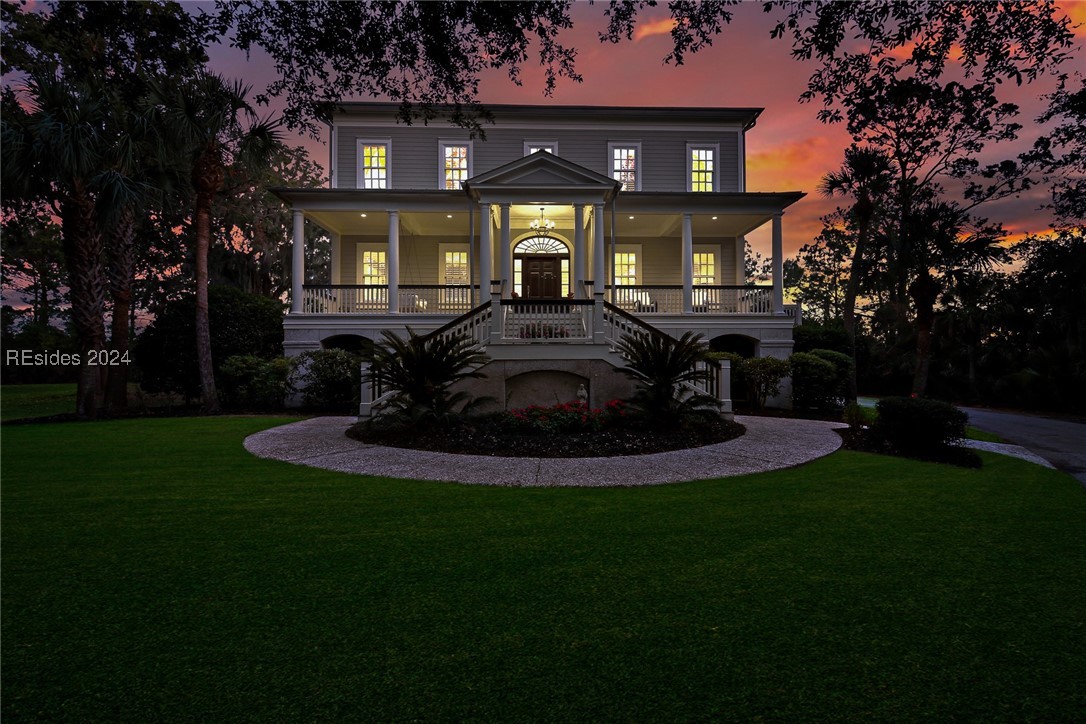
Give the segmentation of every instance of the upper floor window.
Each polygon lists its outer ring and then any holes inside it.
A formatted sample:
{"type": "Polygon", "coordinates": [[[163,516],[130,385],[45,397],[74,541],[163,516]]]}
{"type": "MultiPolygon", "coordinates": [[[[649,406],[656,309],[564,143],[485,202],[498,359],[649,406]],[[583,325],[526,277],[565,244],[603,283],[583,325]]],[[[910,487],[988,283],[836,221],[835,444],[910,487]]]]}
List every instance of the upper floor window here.
{"type": "Polygon", "coordinates": [[[390,176],[389,169],[389,158],[390,142],[386,140],[360,140],[358,141],[359,173],[359,179],[358,188],[373,189],[389,189],[390,176]]]}
{"type": "Polygon", "coordinates": [[[470,178],[472,161],[471,156],[471,144],[463,142],[442,142],[439,144],[440,154],[439,162],[441,171],[439,188],[450,190],[460,189],[464,181],[470,178]]]}
{"type": "Polygon", "coordinates": [[[696,144],[688,144],[687,149],[689,190],[695,192],[712,192],[717,190],[718,163],[717,159],[719,151],[718,145],[696,144]]]}
{"type": "Polygon", "coordinates": [[[557,143],[553,141],[524,141],[524,155],[526,156],[539,151],[544,151],[552,154],[553,155],[557,155],[557,143]]]}
{"type": "Polygon", "coordinates": [[[608,143],[610,174],[612,178],[621,182],[623,190],[639,191],[641,187],[640,160],[640,144],[630,143],[608,143]]]}

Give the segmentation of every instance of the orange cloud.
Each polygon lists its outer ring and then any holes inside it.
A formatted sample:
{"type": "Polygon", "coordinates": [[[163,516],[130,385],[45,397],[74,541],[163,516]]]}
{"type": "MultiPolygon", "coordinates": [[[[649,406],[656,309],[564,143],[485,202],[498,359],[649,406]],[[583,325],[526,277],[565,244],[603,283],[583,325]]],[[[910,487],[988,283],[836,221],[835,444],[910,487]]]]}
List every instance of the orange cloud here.
{"type": "Polygon", "coordinates": [[[677,23],[674,18],[661,18],[663,19],[646,21],[638,24],[633,33],[633,39],[635,42],[654,35],[665,35],[670,33],[677,23]]]}
{"type": "Polygon", "coordinates": [[[1066,14],[1071,19],[1074,33],[1077,37],[1086,37],[1086,3],[1079,0],[1064,0],[1058,3],[1059,10],[1066,14]]]}
{"type": "Polygon", "coordinates": [[[813,136],[793,141],[777,144],[763,151],[748,152],[747,159],[748,186],[753,189],[779,190],[783,188],[798,188],[809,190],[815,187],[821,178],[833,165],[827,166],[827,157],[838,149],[829,149],[830,143],[824,136],[813,136]]]}

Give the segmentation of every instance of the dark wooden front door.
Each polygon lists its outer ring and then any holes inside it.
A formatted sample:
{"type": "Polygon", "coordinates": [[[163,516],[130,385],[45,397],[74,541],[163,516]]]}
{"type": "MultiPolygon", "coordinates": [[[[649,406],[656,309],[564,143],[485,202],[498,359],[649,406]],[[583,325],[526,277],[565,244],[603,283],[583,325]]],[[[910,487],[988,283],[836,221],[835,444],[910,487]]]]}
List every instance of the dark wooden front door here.
{"type": "Polygon", "coordinates": [[[524,271],[524,290],[526,298],[541,299],[554,299],[559,297],[561,278],[561,270],[559,256],[548,256],[526,255],[523,259],[522,263],[524,271]]]}

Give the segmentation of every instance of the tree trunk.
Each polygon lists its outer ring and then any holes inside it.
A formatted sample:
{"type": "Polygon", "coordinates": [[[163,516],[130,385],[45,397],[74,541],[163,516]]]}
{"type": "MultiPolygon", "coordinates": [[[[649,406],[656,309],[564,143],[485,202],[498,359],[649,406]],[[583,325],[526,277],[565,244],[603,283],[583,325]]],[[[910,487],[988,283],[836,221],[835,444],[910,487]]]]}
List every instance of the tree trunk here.
{"type": "Polygon", "coordinates": [[[215,383],[210,332],[208,290],[208,259],[210,243],[211,208],[214,196],[223,183],[223,171],[217,148],[210,147],[200,156],[193,173],[196,198],[194,211],[195,253],[195,326],[197,361],[201,387],[202,409],[207,414],[217,414],[220,410],[215,383]]]}
{"type": "Polygon", "coordinates": [[[909,292],[916,307],[916,322],[917,336],[916,359],[912,387],[912,396],[921,397],[925,394],[930,365],[932,330],[935,312],[934,310],[939,291],[939,286],[926,270],[909,286],[909,292]]]}
{"type": "Polygon", "coordinates": [[[135,256],[135,214],[131,206],[121,210],[108,248],[108,273],[111,295],[113,302],[110,348],[115,354],[108,369],[108,377],[106,395],[106,407],[112,411],[126,411],[128,406],[127,384],[128,380],[128,359],[130,347],[129,317],[132,307],[132,290],[134,282],[135,256]]]}
{"type": "Polygon", "coordinates": [[[855,308],[860,278],[859,267],[862,261],[866,245],[867,236],[870,224],[869,219],[865,218],[860,220],[857,240],[852,259],[843,302],[842,318],[851,357],[853,362],[851,374],[849,378],[848,397],[849,402],[856,402],[858,395],[858,373],[855,322],[855,308]]]}
{"type": "Polygon", "coordinates": [[[98,358],[105,346],[104,311],[105,307],[104,274],[101,261],[102,243],[100,234],[97,228],[94,204],[80,185],[62,204],[61,209],[64,253],[69,276],[69,291],[72,321],[80,351],[76,406],[76,416],[81,419],[96,419],[100,402],[102,386],[102,367],[98,358]]]}

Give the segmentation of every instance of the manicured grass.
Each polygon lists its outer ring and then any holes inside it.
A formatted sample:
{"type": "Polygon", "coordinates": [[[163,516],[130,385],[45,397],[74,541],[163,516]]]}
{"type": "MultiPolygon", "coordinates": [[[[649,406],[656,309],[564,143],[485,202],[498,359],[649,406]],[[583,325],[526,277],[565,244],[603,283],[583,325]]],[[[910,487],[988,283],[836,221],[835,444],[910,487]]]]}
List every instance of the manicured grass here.
{"type": "Polygon", "coordinates": [[[987,442],[1002,443],[1006,441],[996,434],[988,432],[972,426],[966,426],[966,436],[968,439],[987,442]]]}
{"type": "Polygon", "coordinates": [[[42,417],[75,412],[76,387],[74,383],[53,384],[4,385],[0,387],[0,420],[8,420],[33,417],[42,417]]]}
{"type": "Polygon", "coordinates": [[[1075,720],[1086,710],[1086,538],[1086,494],[1072,477],[991,454],[979,472],[845,451],[794,470],[724,480],[635,489],[502,489],[358,477],[252,458],[240,446],[245,435],[283,420],[243,418],[182,418],[16,427],[3,429],[3,717],[7,720],[345,720],[442,719],[525,720],[617,719],[924,720],[1075,720]]]}

